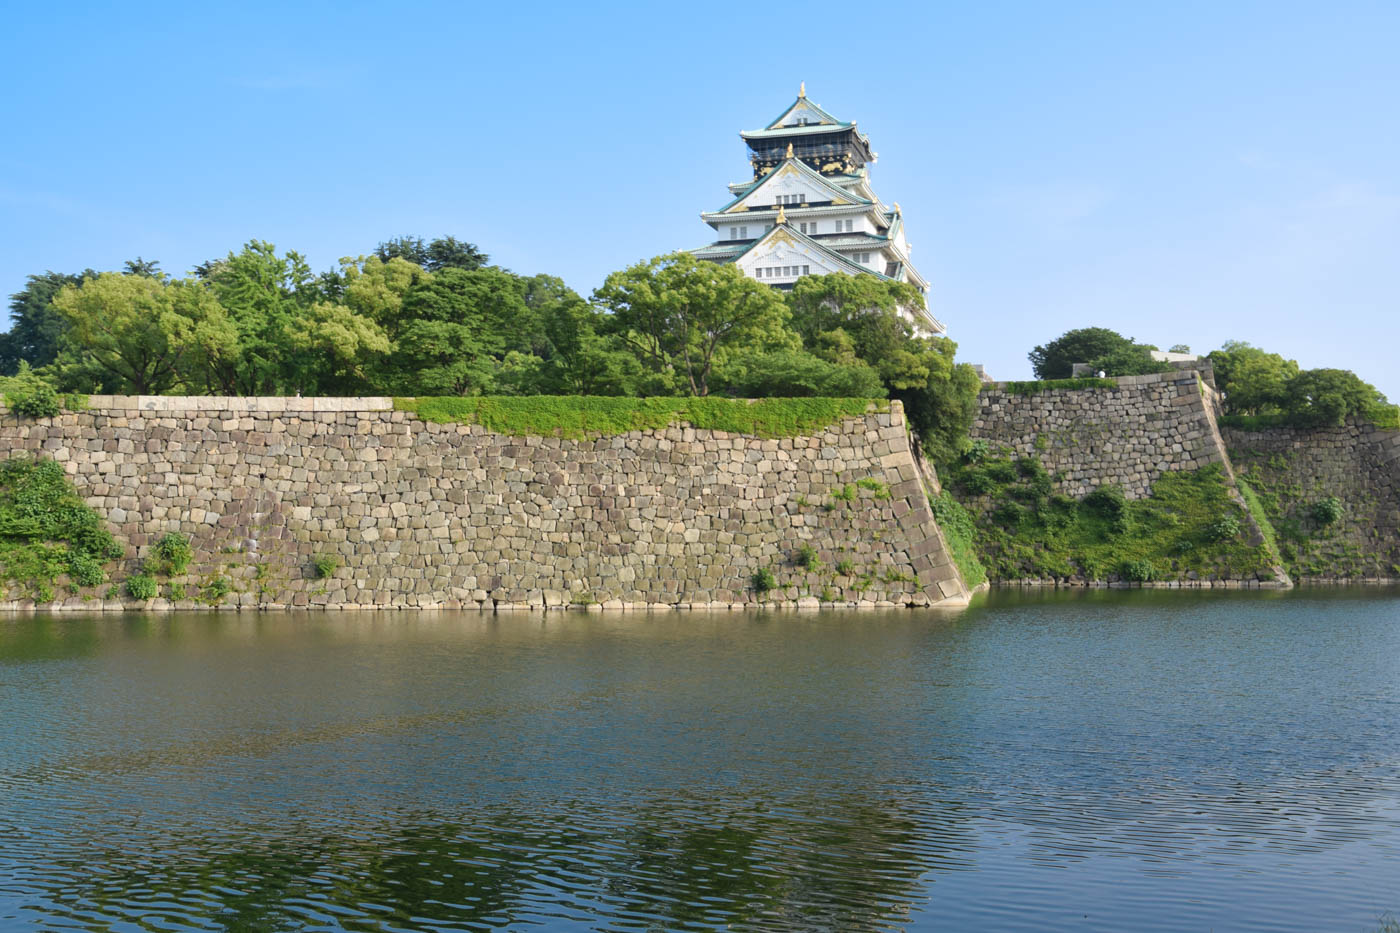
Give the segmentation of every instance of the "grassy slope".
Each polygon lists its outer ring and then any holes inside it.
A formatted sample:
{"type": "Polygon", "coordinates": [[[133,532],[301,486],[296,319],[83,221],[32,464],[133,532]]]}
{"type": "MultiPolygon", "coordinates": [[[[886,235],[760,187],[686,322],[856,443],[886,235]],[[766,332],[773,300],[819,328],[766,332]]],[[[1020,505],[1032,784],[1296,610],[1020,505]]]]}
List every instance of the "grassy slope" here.
{"type": "Polygon", "coordinates": [[[1244,512],[1230,495],[1221,467],[1214,465],[1196,471],[1167,473],[1156,482],[1148,499],[1123,501],[1120,494],[1091,495],[1082,502],[1050,492],[1054,484],[1037,461],[996,459],[962,466],[953,472],[952,483],[975,513],[976,546],[992,580],[1082,578],[1088,580],[1174,580],[1271,576],[1274,554],[1268,544],[1250,544],[1244,512]]]}

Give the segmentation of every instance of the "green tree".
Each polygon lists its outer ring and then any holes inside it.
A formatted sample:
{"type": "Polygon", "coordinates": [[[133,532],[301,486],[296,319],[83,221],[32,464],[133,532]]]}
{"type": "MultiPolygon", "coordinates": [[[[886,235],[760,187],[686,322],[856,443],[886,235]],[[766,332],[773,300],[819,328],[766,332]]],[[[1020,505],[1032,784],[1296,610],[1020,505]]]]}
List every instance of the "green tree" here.
{"type": "Polygon", "coordinates": [[[1363,381],[1352,372],[1338,369],[1322,368],[1302,371],[1288,381],[1283,397],[1284,411],[1291,423],[1307,427],[1342,426],[1349,416],[1366,416],[1374,406],[1386,404],[1386,399],[1375,387],[1363,381]]]}
{"type": "Polygon", "coordinates": [[[1144,345],[1132,344],[1125,347],[1120,347],[1087,361],[1090,369],[1093,373],[1102,372],[1109,376],[1126,376],[1169,371],[1171,367],[1168,363],[1155,360],[1151,354],[1151,348],[1144,345]]]}
{"type": "Polygon", "coordinates": [[[1282,411],[1288,382],[1300,373],[1297,362],[1240,341],[1229,341],[1219,350],[1211,352],[1208,357],[1214,368],[1216,385],[1224,394],[1224,406],[1227,413],[1249,415],[1270,414],[1282,411]]]}
{"type": "Polygon", "coordinates": [[[776,352],[734,356],[728,359],[718,374],[726,392],[734,396],[751,398],[772,397],[830,397],[881,398],[887,395],[886,388],[875,370],[859,361],[852,365],[833,363],[802,350],[782,350],[776,352]]]}
{"type": "Polygon", "coordinates": [[[368,317],[357,313],[345,305],[322,301],[301,312],[289,334],[289,345],[297,353],[293,358],[302,361],[298,382],[308,391],[324,395],[362,394],[369,387],[371,369],[390,352],[391,344],[381,327],[368,317]]]}
{"type": "Polygon", "coordinates": [[[717,361],[736,348],[770,350],[796,347],[798,340],[787,326],[790,313],[780,293],[744,275],[735,265],[703,262],[686,252],[657,257],[611,274],[594,294],[594,301],[609,314],[608,326],[663,385],[668,382],[676,390],[700,396],[709,394],[711,374],[717,361]]]}
{"type": "Polygon", "coordinates": [[[1074,363],[1088,363],[1107,358],[1116,353],[1136,354],[1134,341],[1114,331],[1099,327],[1091,327],[1071,330],[1045,345],[1037,346],[1027,355],[1038,379],[1058,379],[1071,377],[1074,363]]]}
{"type": "Polygon", "coordinates": [[[441,237],[426,243],[421,237],[403,236],[379,243],[373,254],[384,263],[394,258],[401,258],[431,272],[452,268],[471,270],[482,268],[489,262],[489,257],[474,244],[459,240],[452,236],[441,237]]]}
{"type": "Polygon", "coordinates": [[[188,372],[205,364],[205,356],[232,336],[222,308],[205,287],[194,281],[167,282],[157,277],[105,273],[78,286],[68,285],[53,299],[53,305],[69,325],[65,337],[77,354],[112,376],[121,391],[139,394],[162,394],[184,381],[188,372]]]}
{"type": "Polygon", "coordinates": [[[918,433],[926,452],[939,463],[950,461],[966,446],[981,382],[970,366],[955,362],[956,343],[942,337],[915,337],[911,314],[925,307],[922,295],[911,286],[868,276],[831,275],[800,278],[791,295],[795,324],[810,348],[823,359],[850,369],[862,367],[875,371],[889,396],[903,401],[909,423],[918,433]]]}
{"type": "Polygon", "coordinates": [[[492,268],[469,270],[448,268],[418,282],[406,292],[388,329],[395,343],[394,384],[407,394],[440,394],[471,395],[489,391],[496,366],[510,351],[530,352],[528,333],[533,329],[531,312],[525,303],[520,279],[503,270],[492,268]]]}
{"type": "Polygon", "coordinates": [[[600,395],[610,396],[634,394],[642,373],[641,365],[616,336],[599,334],[600,314],[576,295],[544,304],[538,313],[548,345],[548,357],[542,373],[541,391],[552,394],[600,395]]]}
{"type": "Polygon", "coordinates": [[[51,301],[67,285],[79,286],[86,278],[96,278],[97,272],[88,270],[80,276],[49,271],[39,275],[28,275],[25,288],[10,296],[11,329],[0,337],[0,375],[14,375],[22,362],[26,362],[33,368],[45,367],[57,358],[66,324],[63,316],[52,308],[51,301]]]}
{"type": "Polygon", "coordinates": [[[320,297],[313,274],[304,258],[293,250],[280,257],[272,243],[254,240],[210,267],[208,280],[215,296],[226,310],[238,336],[236,343],[221,348],[209,361],[210,386],[230,395],[275,395],[312,387],[299,384],[306,372],[305,361],[297,359],[291,335],[303,315],[320,297]]]}

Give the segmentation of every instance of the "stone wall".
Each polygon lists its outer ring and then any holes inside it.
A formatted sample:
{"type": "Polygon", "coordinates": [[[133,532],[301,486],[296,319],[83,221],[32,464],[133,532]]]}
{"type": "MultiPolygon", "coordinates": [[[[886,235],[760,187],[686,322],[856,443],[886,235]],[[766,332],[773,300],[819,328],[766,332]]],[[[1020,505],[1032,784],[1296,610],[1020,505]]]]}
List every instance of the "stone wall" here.
{"type": "Polygon", "coordinates": [[[1400,433],[1353,421],[1344,427],[1312,429],[1278,427],[1255,430],[1227,427],[1221,429],[1234,466],[1260,497],[1274,525],[1287,568],[1301,582],[1366,580],[1400,582],[1400,433]],[[1311,513],[1318,500],[1335,496],[1343,506],[1342,518],[1333,523],[1319,523],[1311,513]]]}
{"type": "Polygon", "coordinates": [[[1148,496],[1152,483],[1166,471],[1196,469],[1214,462],[1228,465],[1215,423],[1213,391],[1199,380],[1194,370],[1116,378],[1117,388],[1053,389],[1027,395],[1012,394],[1002,382],[985,387],[979,397],[980,408],[972,432],[973,438],[986,441],[993,449],[1009,449],[1015,457],[1037,457],[1057,481],[1057,491],[1079,498],[1104,484],[1119,484],[1129,499],[1148,496]]]}
{"type": "MultiPolygon", "coordinates": [[[[36,452],[61,462],[81,495],[105,516],[127,553],[113,581],[138,571],[154,542],[170,531],[190,536],[197,555],[188,575],[163,582],[155,607],[195,606],[194,597],[232,586],[219,605],[328,608],[735,607],[766,603],[811,606],[824,602],[856,606],[962,604],[968,596],[931,514],[898,402],[805,437],[761,439],[681,426],[580,441],[499,435],[476,425],[434,424],[394,409],[389,399],[284,399],[92,397],[89,409],[39,421],[0,413],[0,450],[36,452]],[[314,558],[331,554],[340,566],[328,580],[315,577],[314,558]],[[764,595],[750,581],[760,569],[771,569],[779,586],[764,595]],[[805,544],[814,551],[812,570],[798,566],[793,554],[805,544]],[[186,599],[170,601],[172,583],[185,587],[186,599]]],[[[130,608],[114,586],[65,598],[63,608],[130,608]]],[[[5,608],[26,605],[10,592],[5,608]]]]}

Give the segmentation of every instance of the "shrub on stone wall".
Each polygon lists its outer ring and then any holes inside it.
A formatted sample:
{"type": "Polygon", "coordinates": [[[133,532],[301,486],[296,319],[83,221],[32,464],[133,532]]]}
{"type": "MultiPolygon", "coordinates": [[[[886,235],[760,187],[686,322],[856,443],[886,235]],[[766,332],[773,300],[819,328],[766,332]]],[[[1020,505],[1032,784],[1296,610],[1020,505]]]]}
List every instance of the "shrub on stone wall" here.
{"type": "Polygon", "coordinates": [[[97,513],[78,497],[59,463],[48,460],[14,457],[0,463],[0,584],[15,585],[40,602],[51,600],[56,579],[66,573],[72,585],[94,586],[103,579],[102,565],[121,555],[121,550],[97,513]]]}

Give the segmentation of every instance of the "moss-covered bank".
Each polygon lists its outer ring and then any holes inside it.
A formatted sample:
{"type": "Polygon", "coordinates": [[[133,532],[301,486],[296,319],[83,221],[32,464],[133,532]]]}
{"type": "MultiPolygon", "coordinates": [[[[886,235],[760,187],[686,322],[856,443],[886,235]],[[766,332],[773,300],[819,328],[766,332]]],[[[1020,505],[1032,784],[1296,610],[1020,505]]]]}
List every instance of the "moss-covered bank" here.
{"type": "Polygon", "coordinates": [[[973,516],[974,546],[993,583],[1030,579],[1071,583],[1272,580],[1278,557],[1265,537],[1254,533],[1246,513],[1234,496],[1220,465],[1162,474],[1152,486],[1149,497],[1129,501],[1118,486],[1102,486],[1080,499],[1055,493],[1055,480],[1035,458],[990,458],[956,467],[949,478],[973,516]]]}
{"type": "Polygon", "coordinates": [[[19,456],[0,462],[0,582],[17,588],[40,603],[54,599],[56,586],[67,584],[75,593],[79,588],[97,586],[106,581],[105,564],[121,556],[122,551],[98,514],[78,497],[59,463],[49,460],[19,456]]]}

